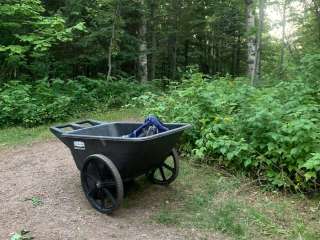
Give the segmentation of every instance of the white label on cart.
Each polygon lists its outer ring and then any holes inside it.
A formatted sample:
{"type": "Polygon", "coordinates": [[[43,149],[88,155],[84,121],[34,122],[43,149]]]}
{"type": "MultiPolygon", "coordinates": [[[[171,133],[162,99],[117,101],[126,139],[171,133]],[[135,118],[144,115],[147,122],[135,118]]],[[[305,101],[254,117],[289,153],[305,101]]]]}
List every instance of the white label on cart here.
{"type": "Polygon", "coordinates": [[[74,141],[74,149],[79,150],[85,150],[85,143],[81,141],[74,141]]]}

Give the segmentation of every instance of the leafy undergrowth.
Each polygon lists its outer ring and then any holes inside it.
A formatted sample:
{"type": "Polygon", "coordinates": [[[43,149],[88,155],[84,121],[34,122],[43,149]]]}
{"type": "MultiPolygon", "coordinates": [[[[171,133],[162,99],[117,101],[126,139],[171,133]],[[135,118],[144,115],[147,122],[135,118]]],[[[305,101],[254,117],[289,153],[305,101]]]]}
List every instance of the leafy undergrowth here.
{"type": "MultiPolygon", "coordinates": [[[[37,141],[49,139],[55,137],[50,133],[49,128],[50,126],[60,124],[56,123],[57,124],[44,125],[37,127],[32,128],[16,127],[0,129],[0,148],[22,144],[28,144],[37,141]]],[[[68,122],[75,121],[83,119],[92,119],[104,121],[120,121],[131,120],[133,121],[141,119],[140,113],[137,109],[125,110],[126,111],[116,110],[109,110],[101,109],[101,111],[82,113],[79,117],[67,120],[63,123],[68,122]]]]}
{"type": "Polygon", "coordinates": [[[219,232],[224,234],[232,239],[298,239],[313,240],[320,239],[320,229],[318,228],[320,221],[320,199],[315,199],[311,200],[301,195],[293,195],[287,196],[282,193],[276,192],[265,192],[253,182],[242,175],[233,176],[220,169],[206,166],[199,166],[185,161],[182,165],[180,175],[178,179],[166,192],[160,208],[153,214],[152,219],[158,223],[183,228],[200,230],[206,232],[219,232]]]}
{"type": "Polygon", "coordinates": [[[247,84],[243,78],[235,80],[229,77],[217,78],[212,78],[199,73],[192,73],[186,75],[182,82],[176,85],[171,85],[169,91],[158,96],[152,93],[136,98],[137,105],[142,105],[146,113],[158,114],[164,121],[183,122],[191,123],[193,127],[185,137],[185,149],[193,152],[195,158],[204,159],[208,162],[222,164],[230,169],[234,168],[244,171],[264,184],[268,184],[272,187],[297,192],[305,192],[318,191],[320,187],[320,120],[319,105],[320,101],[318,88],[299,80],[288,82],[281,82],[276,87],[260,88],[255,88],[247,84]]]}
{"type": "Polygon", "coordinates": [[[101,79],[90,79],[79,76],[77,80],[63,80],[55,79],[50,81],[46,80],[42,80],[36,81],[32,84],[16,81],[11,81],[8,83],[0,86],[0,127],[18,126],[16,125],[32,127],[52,122],[62,121],[79,115],[81,112],[94,111],[102,107],[114,108],[119,107],[130,102],[133,97],[140,96],[144,91],[156,88],[153,84],[140,84],[132,80],[124,79],[120,79],[116,81],[101,79]]]}

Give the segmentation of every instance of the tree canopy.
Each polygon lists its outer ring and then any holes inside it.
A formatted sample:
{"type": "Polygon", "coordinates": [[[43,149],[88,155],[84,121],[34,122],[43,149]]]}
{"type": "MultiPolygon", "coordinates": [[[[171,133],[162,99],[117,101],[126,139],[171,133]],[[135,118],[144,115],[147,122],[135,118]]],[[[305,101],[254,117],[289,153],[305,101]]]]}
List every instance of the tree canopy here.
{"type": "Polygon", "coordinates": [[[44,78],[73,78],[79,75],[94,77],[101,75],[122,76],[133,76],[138,79],[157,79],[162,78],[179,79],[188,67],[196,65],[204,74],[217,75],[245,76],[250,69],[260,76],[262,71],[266,74],[280,75],[285,79],[290,64],[299,65],[314,58],[320,49],[320,26],[319,1],[275,0],[238,0],[216,1],[201,0],[196,2],[192,0],[137,0],[133,1],[125,0],[61,0],[57,1],[49,0],[3,0],[0,5],[0,34],[0,61],[2,81],[24,78],[34,80],[44,78]],[[283,20],[277,24],[283,27],[283,37],[278,39],[269,34],[273,23],[264,19],[264,13],[269,8],[275,8],[283,13],[283,20]],[[293,35],[287,35],[285,26],[288,21],[297,28],[293,35]]]}

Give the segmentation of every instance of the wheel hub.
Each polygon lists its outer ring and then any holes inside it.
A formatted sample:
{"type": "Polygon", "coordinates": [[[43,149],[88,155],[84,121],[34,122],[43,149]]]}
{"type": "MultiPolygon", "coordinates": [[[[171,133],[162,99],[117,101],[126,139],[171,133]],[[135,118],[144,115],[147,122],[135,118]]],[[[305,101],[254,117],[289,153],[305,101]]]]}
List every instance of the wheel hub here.
{"type": "Polygon", "coordinates": [[[99,181],[96,183],[96,187],[99,189],[103,188],[102,187],[102,185],[101,181],[99,181]]]}

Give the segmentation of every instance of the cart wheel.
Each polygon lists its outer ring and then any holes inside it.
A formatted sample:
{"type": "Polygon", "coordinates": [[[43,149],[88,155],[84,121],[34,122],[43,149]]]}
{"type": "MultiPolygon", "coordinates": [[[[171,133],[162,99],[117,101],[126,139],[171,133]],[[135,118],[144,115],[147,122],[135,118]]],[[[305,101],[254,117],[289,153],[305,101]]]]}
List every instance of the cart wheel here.
{"type": "Polygon", "coordinates": [[[172,149],[171,153],[167,158],[161,165],[160,167],[154,169],[147,173],[147,177],[152,183],[160,185],[168,185],[174,181],[177,177],[179,173],[179,157],[176,149],[172,149]]]}
{"type": "Polygon", "coordinates": [[[123,183],[119,172],[117,168],[111,160],[103,155],[99,154],[88,156],[85,162],[81,171],[81,182],[83,190],[86,196],[92,207],[99,211],[99,212],[109,214],[119,207],[123,199],[124,192],[123,187],[123,183]]]}

